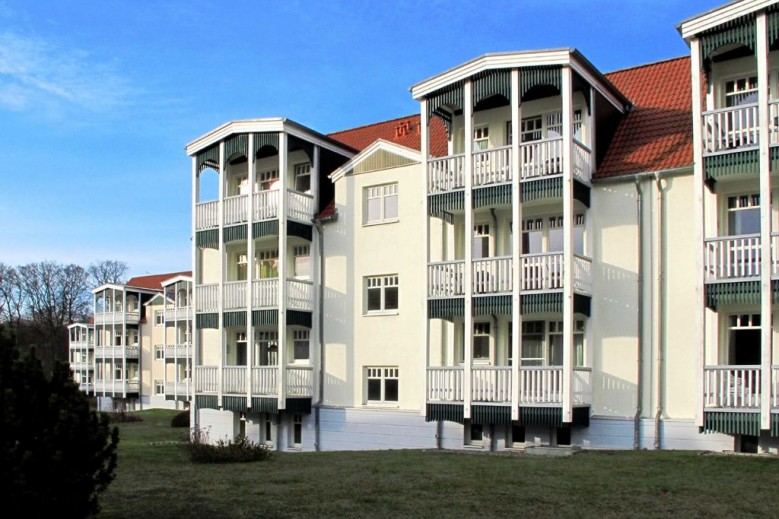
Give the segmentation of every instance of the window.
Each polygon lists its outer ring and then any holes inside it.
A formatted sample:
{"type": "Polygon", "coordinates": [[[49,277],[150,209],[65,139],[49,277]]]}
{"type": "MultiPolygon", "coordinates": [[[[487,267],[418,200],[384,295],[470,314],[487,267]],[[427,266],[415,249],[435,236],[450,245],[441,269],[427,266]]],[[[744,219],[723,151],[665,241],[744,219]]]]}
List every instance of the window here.
{"type": "Polygon", "coordinates": [[[165,388],[164,381],[160,380],[155,380],[155,394],[158,395],[164,395],[165,391],[165,388]]]}
{"type": "Polygon", "coordinates": [[[276,331],[259,331],[255,333],[255,365],[269,366],[272,365],[278,365],[278,340],[276,331]]]}
{"type": "Polygon", "coordinates": [[[295,182],[295,189],[300,192],[310,192],[311,163],[296,164],[294,168],[295,182]]]}
{"type": "Polygon", "coordinates": [[[725,82],[725,103],[726,107],[732,107],[757,102],[758,90],[757,76],[753,76],[746,78],[739,78],[725,82]]]}
{"type": "Polygon", "coordinates": [[[236,256],[236,281],[245,281],[247,278],[247,268],[248,262],[246,253],[238,253],[236,256]]]}
{"type": "Polygon", "coordinates": [[[236,356],[235,365],[239,366],[243,366],[247,365],[247,339],[246,332],[236,332],[236,356]]]}
{"type": "Polygon", "coordinates": [[[485,150],[489,148],[489,127],[487,126],[480,127],[474,128],[474,151],[485,150]]]}
{"type": "Polygon", "coordinates": [[[398,183],[388,184],[389,185],[369,187],[365,189],[366,205],[365,223],[368,224],[397,221],[398,217],[398,183]]]}
{"type": "Polygon", "coordinates": [[[164,346],[162,345],[155,345],[155,360],[164,360],[164,346]]]}
{"type": "MultiPolygon", "coordinates": [[[[543,218],[534,218],[523,220],[522,225],[523,226],[521,254],[538,254],[548,252],[562,252],[564,248],[564,221],[562,215],[556,215],[543,218]]],[[[572,228],[573,253],[584,254],[585,234],[585,217],[583,213],[574,215],[574,224],[572,228]]]]}
{"type": "Polygon", "coordinates": [[[542,138],[542,119],[539,115],[538,117],[526,118],[521,121],[522,142],[529,142],[543,139],[542,138]]]}
{"type": "MultiPolygon", "coordinates": [[[[521,366],[563,366],[563,321],[523,321],[522,326],[523,331],[522,340],[522,353],[520,361],[521,366]]],[[[574,322],[573,337],[573,367],[581,367],[585,366],[584,333],[584,320],[578,320],[574,322]]]]}
{"type": "Polygon", "coordinates": [[[258,183],[260,191],[265,191],[278,188],[277,184],[279,176],[278,169],[270,169],[268,170],[258,171],[256,180],[258,183]]]}
{"type": "Polygon", "coordinates": [[[489,322],[474,322],[473,345],[473,360],[476,361],[489,362],[491,357],[490,355],[491,349],[490,324],[489,322]]]}
{"type": "Polygon", "coordinates": [[[728,197],[728,205],[727,209],[728,221],[728,234],[732,236],[737,235],[752,234],[756,234],[760,232],[760,194],[746,194],[744,195],[732,196],[728,197]]]}
{"type": "Polygon", "coordinates": [[[160,326],[164,325],[164,311],[160,310],[156,310],[154,313],[154,322],[156,326],[160,326]]]}
{"type": "Polygon", "coordinates": [[[277,248],[272,250],[261,250],[255,252],[256,263],[255,272],[255,277],[258,279],[271,279],[278,278],[278,252],[277,248]]]}
{"type": "Polygon", "coordinates": [[[543,221],[540,217],[535,219],[528,219],[523,221],[522,246],[522,254],[537,254],[543,252],[543,221]]]}
{"type": "Polygon", "coordinates": [[[262,414],[260,420],[260,428],[261,436],[260,441],[264,444],[269,446],[273,446],[274,430],[274,425],[272,415],[266,414],[262,414]]]}
{"type": "Polygon", "coordinates": [[[293,347],[293,361],[296,363],[309,363],[309,330],[293,330],[293,337],[294,342],[293,347]]]}
{"type": "Polygon", "coordinates": [[[478,259],[490,257],[490,228],[488,224],[474,225],[474,228],[472,242],[472,255],[473,259],[478,259]]]}
{"type": "Polygon", "coordinates": [[[520,365],[525,366],[544,366],[544,360],[543,346],[544,336],[544,321],[522,321],[522,331],[521,352],[520,365]]]}
{"type": "Polygon", "coordinates": [[[366,312],[373,313],[392,311],[398,309],[398,292],[399,284],[397,275],[390,275],[386,276],[366,277],[366,312]]]}
{"type": "Polygon", "coordinates": [[[296,278],[310,279],[310,246],[306,245],[304,246],[297,246],[293,248],[294,256],[294,274],[296,278]]]}
{"type": "MultiPolygon", "coordinates": [[[[549,346],[547,356],[547,365],[558,366],[563,365],[563,321],[549,321],[549,346]]],[[[585,363],[584,358],[584,321],[578,320],[574,322],[574,342],[573,347],[574,363],[574,367],[583,367],[585,363]]]]}
{"type": "Polygon", "coordinates": [[[398,367],[366,367],[366,403],[394,403],[398,402],[399,386],[398,387],[399,371],[398,367]]]}
{"type": "Polygon", "coordinates": [[[291,446],[296,448],[300,448],[302,443],[302,414],[293,414],[291,436],[291,446]]]}

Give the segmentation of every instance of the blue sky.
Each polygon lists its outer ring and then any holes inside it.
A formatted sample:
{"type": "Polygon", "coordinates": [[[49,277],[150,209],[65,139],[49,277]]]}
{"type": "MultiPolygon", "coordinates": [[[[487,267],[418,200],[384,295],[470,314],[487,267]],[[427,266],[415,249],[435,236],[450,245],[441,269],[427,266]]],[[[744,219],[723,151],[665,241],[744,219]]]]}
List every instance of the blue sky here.
{"type": "Polygon", "coordinates": [[[466,2],[457,0],[327,1],[111,1],[0,0],[0,257],[0,262],[12,265],[48,260],[86,265],[100,259],[126,260],[133,275],[190,269],[190,162],[183,149],[187,142],[231,119],[284,116],[325,133],[415,113],[419,110],[407,89],[413,84],[486,52],[566,47],[576,47],[603,73],[689,53],[675,26],[681,20],[720,5],[722,1],[682,0],[595,0],[466,2]]]}

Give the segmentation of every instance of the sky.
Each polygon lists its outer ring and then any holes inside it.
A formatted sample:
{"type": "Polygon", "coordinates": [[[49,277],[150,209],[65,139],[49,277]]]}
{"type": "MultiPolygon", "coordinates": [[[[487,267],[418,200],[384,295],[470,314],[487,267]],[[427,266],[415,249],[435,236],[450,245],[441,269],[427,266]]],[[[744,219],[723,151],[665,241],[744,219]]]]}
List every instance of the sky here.
{"type": "Polygon", "coordinates": [[[324,134],[416,113],[420,110],[408,91],[411,85],[488,52],[577,47],[602,73],[689,54],[675,27],[682,20],[721,5],[725,0],[514,0],[502,1],[420,0],[232,1],[0,0],[0,264],[17,265],[46,260],[84,265],[108,258],[127,262],[130,276],[190,270],[191,163],[184,150],[185,144],[229,120],[285,116],[324,134]]]}

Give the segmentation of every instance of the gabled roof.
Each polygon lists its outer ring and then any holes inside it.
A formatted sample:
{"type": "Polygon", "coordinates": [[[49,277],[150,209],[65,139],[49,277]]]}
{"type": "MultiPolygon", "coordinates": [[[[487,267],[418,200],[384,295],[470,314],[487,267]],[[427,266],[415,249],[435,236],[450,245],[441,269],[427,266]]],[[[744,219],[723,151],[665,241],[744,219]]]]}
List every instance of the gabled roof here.
{"type": "MultiPolygon", "coordinates": [[[[421,153],[417,150],[389,142],[383,139],[378,139],[340,167],[333,172],[330,176],[331,180],[335,182],[344,175],[357,169],[359,165],[364,163],[370,157],[383,152],[390,155],[397,159],[395,166],[421,162],[421,153]]],[[[385,169],[383,167],[374,169],[385,169]]]]}
{"type": "Polygon", "coordinates": [[[607,73],[606,77],[633,103],[635,109],[622,118],[606,154],[597,171],[595,178],[603,178],[638,173],[690,167],[693,163],[691,79],[690,57],[681,57],[607,73]]]}
{"type": "Polygon", "coordinates": [[[191,271],[181,271],[183,272],[178,272],[162,274],[158,274],[142,276],[137,276],[130,279],[126,284],[127,287],[131,287],[154,290],[162,290],[162,282],[174,277],[181,275],[184,276],[191,276],[191,271]]]}
{"type": "MultiPolygon", "coordinates": [[[[358,127],[329,134],[330,137],[360,151],[361,151],[380,139],[418,151],[421,149],[420,115],[416,114],[358,127]]],[[[447,139],[446,130],[442,122],[437,118],[431,118],[429,129],[430,154],[434,156],[445,156],[447,152],[447,139]]]]}
{"type": "Polygon", "coordinates": [[[677,29],[685,40],[689,42],[691,38],[698,34],[720,27],[729,22],[771,6],[777,3],[777,0],[736,0],[726,4],[716,7],[705,12],[686,19],[677,25],[677,29]]]}

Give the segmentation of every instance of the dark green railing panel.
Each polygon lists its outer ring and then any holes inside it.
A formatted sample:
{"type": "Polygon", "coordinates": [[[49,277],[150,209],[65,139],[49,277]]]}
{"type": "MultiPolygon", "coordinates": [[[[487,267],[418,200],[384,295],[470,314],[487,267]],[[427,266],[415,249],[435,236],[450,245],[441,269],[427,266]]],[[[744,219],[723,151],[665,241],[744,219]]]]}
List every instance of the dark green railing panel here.
{"type": "Polygon", "coordinates": [[[218,314],[214,313],[207,313],[205,314],[196,314],[195,319],[196,323],[196,329],[219,329],[219,323],[218,314]]]}
{"type": "Polygon", "coordinates": [[[471,421],[475,424],[512,424],[511,413],[511,406],[501,406],[473,405],[471,409],[471,421]]]}
{"type": "Polygon", "coordinates": [[[723,412],[704,412],[704,424],[703,428],[704,432],[715,432],[727,434],[734,434],[760,436],[760,414],[756,412],[751,413],[747,412],[727,411],[723,412]]]}
{"type": "Polygon", "coordinates": [[[211,229],[207,230],[201,231],[196,232],[196,246],[200,248],[204,248],[219,249],[219,239],[218,241],[219,234],[217,229],[211,229]]]}
{"type": "Polygon", "coordinates": [[[464,422],[464,410],[462,404],[444,404],[428,403],[426,407],[426,422],[437,421],[448,421],[463,424],[464,422]]]}

